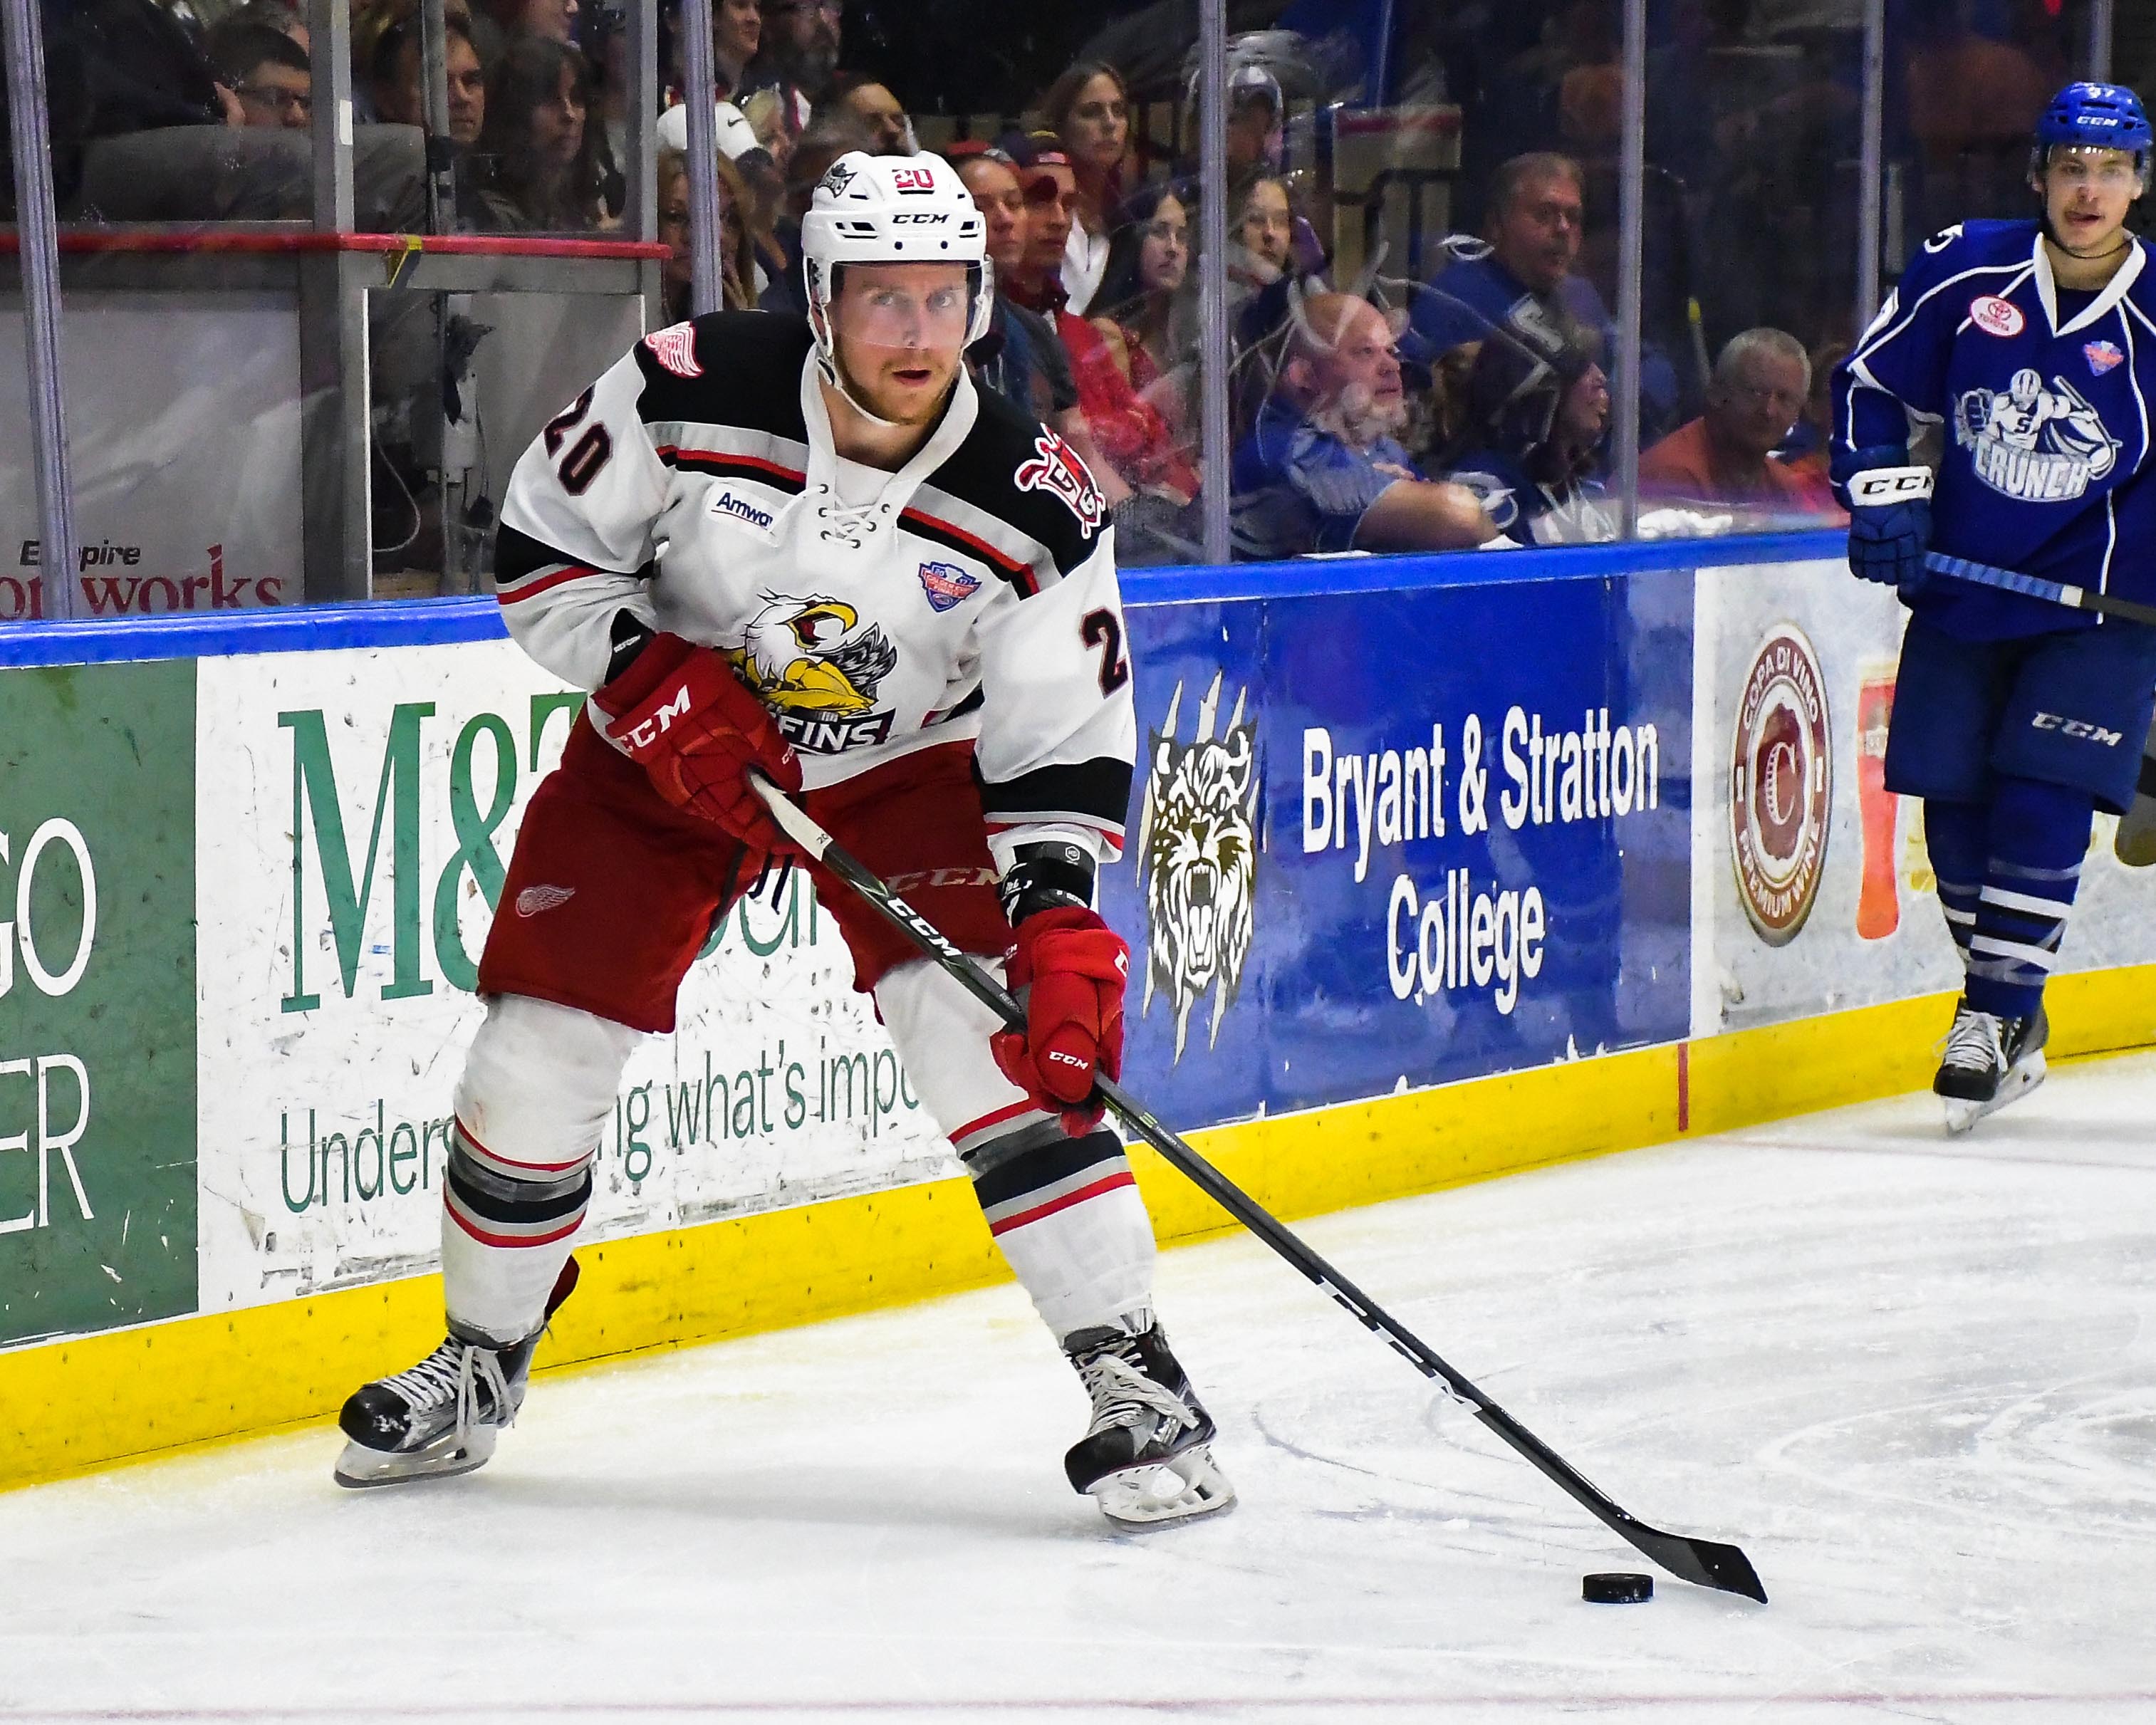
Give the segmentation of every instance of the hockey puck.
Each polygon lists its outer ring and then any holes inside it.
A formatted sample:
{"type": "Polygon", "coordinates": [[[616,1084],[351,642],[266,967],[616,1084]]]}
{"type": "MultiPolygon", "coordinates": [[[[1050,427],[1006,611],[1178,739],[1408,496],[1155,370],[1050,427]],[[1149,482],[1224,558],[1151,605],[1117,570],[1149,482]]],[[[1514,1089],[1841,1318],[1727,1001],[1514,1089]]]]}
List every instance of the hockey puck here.
{"type": "Polygon", "coordinates": [[[1587,1601],[1597,1603],[1637,1603],[1650,1600],[1653,1596],[1653,1579],[1645,1574],[1617,1572],[1585,1574],[1582,1581],[1582,1597],[1587,1601]]]}

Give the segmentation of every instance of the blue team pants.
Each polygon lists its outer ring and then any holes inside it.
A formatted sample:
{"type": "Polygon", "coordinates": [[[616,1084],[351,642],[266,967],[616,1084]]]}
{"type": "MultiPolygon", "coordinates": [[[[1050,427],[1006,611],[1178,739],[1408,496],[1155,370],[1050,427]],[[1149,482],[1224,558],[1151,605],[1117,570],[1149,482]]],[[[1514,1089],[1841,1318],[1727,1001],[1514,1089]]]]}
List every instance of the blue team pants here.
{"type": "Polygon", "coordinates": [[[1988,642],[1964,641],[1912,618],[1905,636],[1885,766],[1888,789],[1925,798],[1927,839],[1944,914],[1965,962],[1967,1002],[1977,1009],[2015,1018],[2035,1011],[2057,956],[2097,807],[2123,814],[2132,802],[2156,691],[2156,630],[2125,624],[1988,642]]]}

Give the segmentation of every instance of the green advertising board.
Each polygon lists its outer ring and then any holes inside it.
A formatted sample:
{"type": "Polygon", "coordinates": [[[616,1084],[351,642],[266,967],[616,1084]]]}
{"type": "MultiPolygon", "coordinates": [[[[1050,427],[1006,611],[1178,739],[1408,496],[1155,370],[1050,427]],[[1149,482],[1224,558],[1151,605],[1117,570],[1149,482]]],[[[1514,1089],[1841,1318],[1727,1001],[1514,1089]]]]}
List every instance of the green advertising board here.
{"type": "Polygon", "coordinates": [[[10,670],[0,675],[0,1345],[157,1319],[196,1309],[195,665],[182,662],[10,670]]]}

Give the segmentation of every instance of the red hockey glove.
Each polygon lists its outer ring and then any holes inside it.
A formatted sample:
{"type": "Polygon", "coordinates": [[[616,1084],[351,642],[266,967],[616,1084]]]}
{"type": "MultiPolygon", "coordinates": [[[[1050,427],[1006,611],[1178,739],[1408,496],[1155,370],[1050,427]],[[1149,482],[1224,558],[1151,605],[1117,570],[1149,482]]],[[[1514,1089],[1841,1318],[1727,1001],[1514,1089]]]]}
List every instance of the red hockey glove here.
{"type": "Polygon", "coordinates": [[[1104,1106],[1093,1094],[1096,1071],[1111,1079],[1119,1077],[1129,952],[1124,942],[1091,910],[1072,907],[1043,911],[1022,921],[1006,961],[1009,988],[1027,1009],[1027,1029],[992,1035],[991,1050],[999,1068],[1036,1106],[1060,1116],[1065,1130],[1072,1137],[1082,1137],[1101,1122],[1104,1106]]]}
{"type": "Polygon", "coordinates": [[[785,791],[798,792],[803,783],[799,764],[768,713],[717,651],[667,633],[655,635],[619,676],[594,694],[594,706],[605,716],[604,734],[646,770],[654,787],[669,803],[709,819],[752,849],[768,854],[799,854],[747,783],[747,769],[759,768],[785,791]]]}

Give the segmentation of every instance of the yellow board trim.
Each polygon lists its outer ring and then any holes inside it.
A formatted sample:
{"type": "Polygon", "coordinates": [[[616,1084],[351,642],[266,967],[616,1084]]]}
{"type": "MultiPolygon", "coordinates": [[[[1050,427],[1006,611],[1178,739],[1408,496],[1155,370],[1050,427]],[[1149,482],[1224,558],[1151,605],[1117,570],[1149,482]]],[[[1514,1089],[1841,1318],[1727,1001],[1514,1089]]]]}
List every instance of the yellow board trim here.
{"type": "MultiPolygon", "coordinates": [[[[1738,1127],[1923,1087],[1951,998],[1934,996],[1197,1132],[1192,1142],[1277,1216],[1293,1219],[1442,1189],[1532,1168],[1738,1127]]],[[[408,1364],[440,1337],[440,1281],[432,1276],[0,1353],[0,1486],[21,1485],[326,1417],[359,1382],[408,1364]]],[[[540,1369],[804,1323],[984,1285],[1009,1277],[965,1180],[956,1178],[579,1248],[583,1280],[540,1353],[540,1369]]],[[[2047,992],[2054,1053],[2065,1056],[2156,1045],[2156,965],[2058,977],[2047,992]]],[[[1219,1234],[1236,1225],[1147,1147],[1134,1146],[1131,1159],[1163,1245],[1219,1234]]]]}

